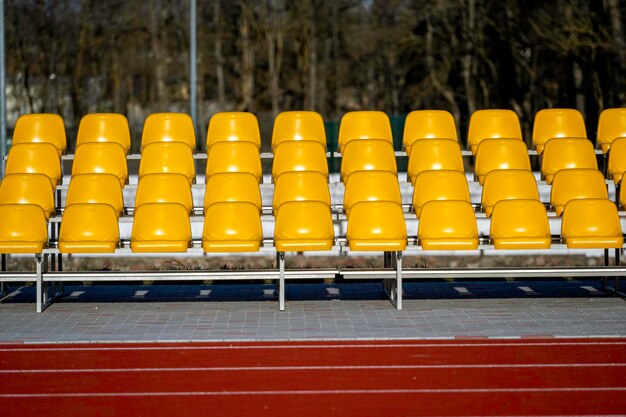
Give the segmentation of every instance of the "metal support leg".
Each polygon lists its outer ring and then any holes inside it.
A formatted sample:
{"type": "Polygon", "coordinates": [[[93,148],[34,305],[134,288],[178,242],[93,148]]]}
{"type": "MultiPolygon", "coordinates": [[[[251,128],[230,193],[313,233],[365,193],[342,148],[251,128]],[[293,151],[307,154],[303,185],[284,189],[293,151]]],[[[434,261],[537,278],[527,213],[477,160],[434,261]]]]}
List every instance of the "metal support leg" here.
{"type": "Polygon", "coordinates": [[[43,276],[42,255],[37,253],[36,258],[36,276],[37,274],[36,281],[36,309],[37,313],[41,313],[43,310],[43,276]]]}
{"type": "MultiPolygon", "coordinates": [[[[609,251],[608,249],[604,249],[604,266],[609,266],[609,251]]],[[[606,290],[608,286],[608,277],[604,276],[606,277],[603,277],[602,282],[603,289],[606,290]]]]}
{"type": "Polygon", "coordinates": [[[7,256],[6,254],[2,254],[0,263],[1,271],[6,271],[7,269],[7,256]]]}
{"type": "Polygon", "coordinates": [[[402,252],[398,251],[395,255],[396,273],[396,308],[401,311],[403,307],[403,293],[402,270],[402,252]]]}
{"type": "MultiPolygon", "coordinates": [[[[621,249],[615,249],[615,264],[616,266],[620,266],[620,259],[621,249]]],[[[621,277],[617,276],[613,279],[615,279],[615,290],[618,294],[620,291],[620,278],[621,277]]]]}
{"type": "Polygon", "coordinates": [[[396,273],[395,279],[383,279],[384,290],[390,301],[398,310],[402,310],[402,252],[385,252],[385,267],[394,268],[396,273]]]}
{"type": "Polygon", "coordinates": [[[278,255],[279,271],[279,286],[278,290],[279,300],[279,310],[284,312],[285,308],[285,252],[278,252],[277,257],[278,255]]]}

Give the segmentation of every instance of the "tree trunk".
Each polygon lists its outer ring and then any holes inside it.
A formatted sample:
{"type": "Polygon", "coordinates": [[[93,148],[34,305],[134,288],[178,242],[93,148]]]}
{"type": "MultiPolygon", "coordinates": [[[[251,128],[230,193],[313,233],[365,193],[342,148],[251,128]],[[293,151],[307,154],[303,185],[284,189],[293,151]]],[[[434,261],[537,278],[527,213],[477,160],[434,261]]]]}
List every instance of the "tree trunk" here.
{"type": "Polygon", "coordinates": [[[224,108],[226,99],[225,92],[224,65],[224,59],[222,49],[222,36],[220,22],[221,4],[221,0],[214,0],[214,13],[213,20],[215,33],[214,38],[215,66],[217,82],[217,86],[218,102],[220,109],[224,108]]]}
{"type": "Polygon", "coordinates": [[[156,0],[154,4],[149,4],[150,14],[150,24],[149,26],[151,43],[152,59],[152,64],[154,69],[155,91],[155,102],[161,107],[165,98],[165,83],[164,79],[165,75],[164,61],[159,36],[159,25],[161,6],[161,0],[156,0]]]}

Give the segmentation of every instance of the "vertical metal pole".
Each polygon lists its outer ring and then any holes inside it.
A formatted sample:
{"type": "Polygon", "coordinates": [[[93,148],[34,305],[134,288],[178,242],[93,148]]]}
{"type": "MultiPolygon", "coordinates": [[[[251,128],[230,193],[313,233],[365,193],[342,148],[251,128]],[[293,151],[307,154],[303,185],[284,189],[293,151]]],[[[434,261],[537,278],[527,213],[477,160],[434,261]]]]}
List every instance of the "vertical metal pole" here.
{"type": "Polygon", "coordinates": [[[284,312],[285,308],[285,252],[278,252],[279,264],[279,287],[278,291],[279,295],[279,310],[284,312]]]}
{"type": "MultiPolygon", "coordinates": [[[[196,40],[197,36],[196,11],[196,0],[190,0],[190,81],[189,79],[190,87],[190,115],[193,121],[197,133],[197,126],[198,128],[197,117],[197,56],[197,45],[196,40]]],[[[198,148],[201,141],[197,141],[196,147],[198,148]]]]}
{"type": "Polygon", "coordinates": [[[5,39],[5,23],[4,0],[0,0],[0,159],[1,157],[0,172],[1,176],[4,177],[5,169],[4,156],[7,156],[6,111],[6,72],[5,39]]]}
{"type": "Polygon", "coordinates": [[[399,311],[403,309],[403,293],[402,270],[402,252],[399,250],[396,254],[396,307],[399,311]]]}
{"type": "Polygon", "coordinates": [[[36,312],[40,314],[43,310],[43,278],[42,257],[41,253],[36,255],[36,277],[37,275],[36,282],[36,312]]]}

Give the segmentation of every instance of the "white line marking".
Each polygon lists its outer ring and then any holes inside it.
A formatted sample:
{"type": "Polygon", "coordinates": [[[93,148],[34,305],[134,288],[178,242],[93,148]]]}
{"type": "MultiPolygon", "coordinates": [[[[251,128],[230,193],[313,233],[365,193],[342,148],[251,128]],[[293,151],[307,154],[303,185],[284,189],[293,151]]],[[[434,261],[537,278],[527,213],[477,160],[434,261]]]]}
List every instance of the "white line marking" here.
{"type": "Polygon", "coordinates": [[[455,290],[461,294],[466,295],[468,295],[472,293],[465,287],[454,287],[455,290]]]}
{"type": "Polygon", "coordinates": [[[591,286],[580,286],[580,288],[584,289],[592,293],[599,293],[600,291],[595,288],[591,286]]]}
{"type": "Polygon", "coordinates": [[[574,387],[552,388],[529,388],[490,388],[446,389],[391,389],[337,390],[302,390],[282,391],[278,390],[256,391],[199,391],[177,392],[107,392],[85,393],[28,393],[0,394],[0,398],[49,398],[72,397],[126,397],[177,396],[239,396],[248,395],[252,396],[261,395],[343,395],[376,394],[461,394],[484,393],[560,392],[584,392],[589,391],[593,392],[626,391],[626,387],[574,387]]]}
{"type": "Polygon", "coordinates": [[[0,374],[21,374],[44,373],[94,373],[117,372],[182,372],[227,371],[296,371],[319,370],[369,370],[414,369],[480,369],[503,368],[555,368],[626,367],[626,363],[555,363],[553,364],[461,364],[439,365],[343,365],[335,366],[331,365],[323,366],[282,366],[228,367],[175,367],[161,368],[157,367],[141,368],[88,368],[56,369],[20,369],[0,370],[0,374]]]}

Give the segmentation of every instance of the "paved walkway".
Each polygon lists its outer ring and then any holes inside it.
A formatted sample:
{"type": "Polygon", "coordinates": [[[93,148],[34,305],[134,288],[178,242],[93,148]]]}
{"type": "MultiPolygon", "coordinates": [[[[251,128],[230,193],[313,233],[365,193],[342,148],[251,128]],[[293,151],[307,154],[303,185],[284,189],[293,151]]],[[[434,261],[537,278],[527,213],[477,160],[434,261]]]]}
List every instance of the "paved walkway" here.
{"type": "Polygon", "coordinates": [[[405,284],[405,310],[396,311],[385,298],[381,284],[374,283],[320,284],[287,284],[287,311],[279,312],[273,285],[223,283],[209,286],[191,285],[155,285],[151,286],[125,285],[67,286],[63,297],[41,314],[35,314],[33,287],[11,287],[11,294],[0,303],[0,342],[84,342],[268,340],[458,338],[471,337],[507,338],[550,336],[559,337],[626,337],[626,301],[603,292],[598,281],[518,281],[514,282],[411,282],[405,284]]]}

